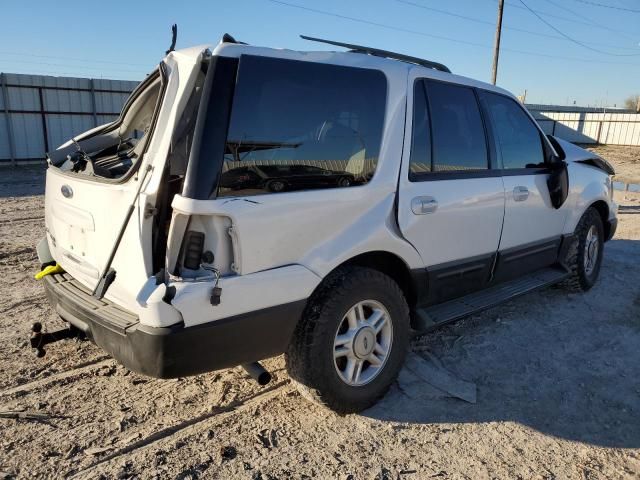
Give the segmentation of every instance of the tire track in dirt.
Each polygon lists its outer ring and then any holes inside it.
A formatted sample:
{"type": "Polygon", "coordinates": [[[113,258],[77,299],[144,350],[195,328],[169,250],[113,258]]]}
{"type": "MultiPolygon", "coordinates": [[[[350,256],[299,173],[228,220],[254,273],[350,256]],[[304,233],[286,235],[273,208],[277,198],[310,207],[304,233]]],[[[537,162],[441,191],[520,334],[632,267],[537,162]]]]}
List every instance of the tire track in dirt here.
{"type": "Polygon", "coordinates": [[[0,225],[5,224],[10,224],[19,222],[23,222],[39,220],[44,220],[45,216],[35,216],[33,217],[28,217],[14,218],[4,219],[0,220],[0,225]]]}
{"type": "Polygon", "coordinates": [[[0,392],[0,398],[12,396],[18,394],[32,393],[45,387],[49,387],[56,383],[71,379],[77,379],[74,377],[81,377],[90,373],[104,366],[116,362],[110,357],[106,356],[102,356],[97,358],[80,364],[69,370],[52,375],[48,377],[7,389],[0,392]]]}
{"type": "Polygon", "coordinates": [[[172,426],[165,428],[129,445],[123,447],[84,468],[67,472],[64,478],[85,478],[90,471],[106,463],[119,460],[122,456],[138,450],[148,448],[163,440],[188,436],[192,430],[196,429],[209,419],[222,421],[231,416],[246,410],[282,393],[285,386],[291,383],[288,379],[275,384],[247,397],[233,401],[222,407],[218,407],[212,411],[184,421],[172,426]]]}
{"type": "Polygon", "coordinates": [[[0,255],[0,260],[10,257],[19,255],[36,253],[35,252],[35,248],[31,247],[26,247],[28,248],[23,248],[16,250],[5,252],[1,252],[0,255]]]}
{"type": "Polygon", "coordinates": [[[46,300],[42,294],[36,294],[38,295],[33,295],[29,297],[23,298],[1,309],[0,310],[0,314],[8,313],[12,310],[25,304],[38,305],[38,306],[44,303],[46,300]]]}

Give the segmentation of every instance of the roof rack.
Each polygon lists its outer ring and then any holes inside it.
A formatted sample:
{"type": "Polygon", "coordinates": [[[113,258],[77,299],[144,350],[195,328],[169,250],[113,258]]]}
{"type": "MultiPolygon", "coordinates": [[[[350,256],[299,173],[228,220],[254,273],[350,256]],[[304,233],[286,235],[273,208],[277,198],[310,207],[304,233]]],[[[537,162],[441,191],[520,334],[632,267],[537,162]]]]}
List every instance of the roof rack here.
{"type": "Polygon", "coordinates": [[[346,48],[355,53],[363,53],[375,56],[393,59],[418,65],[438,70],[444,72],[451,73],[450,69],[446,66],[440,63],[401,54],[379,49],[329,40],[300,35],[301,38],[306,40],[333,45],[346,48]]]}

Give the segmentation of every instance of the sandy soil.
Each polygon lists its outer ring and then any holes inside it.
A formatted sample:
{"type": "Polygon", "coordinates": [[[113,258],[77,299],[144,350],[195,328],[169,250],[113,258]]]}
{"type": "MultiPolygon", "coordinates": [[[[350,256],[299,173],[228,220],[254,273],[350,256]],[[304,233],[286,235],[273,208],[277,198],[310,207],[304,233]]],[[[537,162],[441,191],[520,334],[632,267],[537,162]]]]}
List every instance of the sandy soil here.
{"type": "MultiPolygon", "coordinates": [[[[304,401],[289,382],[281,357],[264,362],[276,378],[266,389],[253,384],[239,368],[171,381],[152,380],[129,372],[88,342],[66,341],[50,347],[45,359],[37,359],[27,344],[29,328],[35,320],[44,321],[50,331],[63,325],[47,304],[39,284],[31,278],[36,268],[35,243],[43,234],[42,170],[38,169],[0,171],[0,351],[0,412],[24,411],[43,415],[36,419],[0,418],[0,474],[6,477],[93,478],[214,478],[280,479],[289,478],[394,479],[448,478],[453,479],[528,478],[543,479],[611,479],[640,477],[640,203],[640,194],[616,194],[621,207],[619,231],[606,247],[600,282],[587,294],[568,294],[560,288],[549,288],[462,321],[412,343],[413,352],[425,358],[436,356],[456,377],[476,383],[478,399],[475,405],[434,392],[428,385],[396,383],[380,404],[360,415],[340,416],[304,401]]],[[[615,164],[629,157],[625,149],[608,148],[605,156],[615,164]]]]}
{"type": "Polygon", "coordinates": [[[598,154],[609,161],[614,165],[616,172],[616,180],[628,183],[640,183],[640,147],[625,147],[601,145],[596,147],[588,147],[588,149],[598,154]]]}

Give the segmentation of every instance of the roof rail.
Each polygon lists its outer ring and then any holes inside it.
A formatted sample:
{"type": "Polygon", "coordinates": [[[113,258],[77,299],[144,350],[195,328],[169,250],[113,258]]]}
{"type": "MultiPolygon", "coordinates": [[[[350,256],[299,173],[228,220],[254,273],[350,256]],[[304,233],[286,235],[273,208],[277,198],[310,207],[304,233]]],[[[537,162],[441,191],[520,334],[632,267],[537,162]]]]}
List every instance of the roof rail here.
{"type": "Polygon", "coordinates": [[[440,63],[388,51],[364,46],[311,37],[303,35],[300,35],[301,38],[306,40],[333,45],[350,49],[351,52],[369,54],[375,56],[393,59],[418,65],[438,70],[444,72],[451,73],[450,69],[446,66],[440,63]]]}

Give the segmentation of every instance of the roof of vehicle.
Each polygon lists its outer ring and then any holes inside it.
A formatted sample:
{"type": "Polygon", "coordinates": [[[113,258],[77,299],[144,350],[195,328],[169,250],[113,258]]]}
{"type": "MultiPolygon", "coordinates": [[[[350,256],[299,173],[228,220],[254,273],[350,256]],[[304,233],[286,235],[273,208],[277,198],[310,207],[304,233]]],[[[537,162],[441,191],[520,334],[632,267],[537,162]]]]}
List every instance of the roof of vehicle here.
{"type": "MultiPolygon", "coordinates": [[[[359,50],[339,51],[302,51],[256,46],[238,42],[222,41],[215,46],[209,45],[178,50],[173,53],[191,56],[207,47],[216,55],[231,57],[238,57],[246,55],[266,56],[294,60],[336,64],[339,65],[378,69],[389,75],[406,75],[409,70],[415,71],[416,76],[444,81],[497,92],[515,98],[512,93],[494,85],[471,78],[440,70],[415,62],[420,61],[444,67],[445,66],[439,63],[376,49],[370,49],[374,54],[368,51],[359,50]],[[379,52],[396,55],[403,58],[390,58],[377,53],[379,52]]],[[[348,46],[358,47],[357,45],[343,44],[348,46]]],[[[225,40],[232,37],[224,36],[225,40]]],[[[332,42],[338,44],[341,42],[332,42]]]]}

